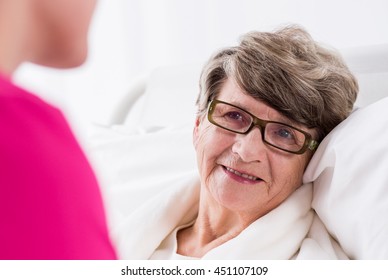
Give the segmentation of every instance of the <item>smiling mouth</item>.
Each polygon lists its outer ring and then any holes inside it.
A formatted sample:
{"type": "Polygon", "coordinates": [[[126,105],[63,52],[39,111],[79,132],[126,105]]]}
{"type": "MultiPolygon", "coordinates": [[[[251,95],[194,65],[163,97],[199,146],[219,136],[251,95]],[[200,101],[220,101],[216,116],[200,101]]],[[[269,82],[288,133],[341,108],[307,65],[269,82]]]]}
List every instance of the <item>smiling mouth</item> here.
{"type": "Polygon", "coordinates": [[[255,181],[262,181],[262,179],[258,177],[253,176],[248,174],[242,173],[229,167],[223,166],[224,169],[229,172],[233,174],[248,180],[255,181]]]}

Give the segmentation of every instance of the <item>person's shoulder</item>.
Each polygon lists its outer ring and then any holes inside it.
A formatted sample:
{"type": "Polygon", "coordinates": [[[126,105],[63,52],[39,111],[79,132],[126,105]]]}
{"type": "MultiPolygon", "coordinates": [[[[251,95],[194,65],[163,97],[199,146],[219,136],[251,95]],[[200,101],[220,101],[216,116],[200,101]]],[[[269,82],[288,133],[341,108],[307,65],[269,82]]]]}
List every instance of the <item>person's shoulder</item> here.
{"type": "Polygon", "coordinates": [[[0,128],[2,135],[0,142],[2,147],[0,149],[9,153],[13,152],[17,154],[23,152],[26,159],[38,146],[41,153],[40,158],[49,157],[53,152],[59,153],[58,146],[65,148],[73,152],[79,148],[69,125],[61,111],[36,95],[14,84],[10,81],[0,79],[0,128]]]}
{"type": "Polygon", "coordinates": [[[36,129],[40,127],[51,129],[54,127],[68,127],[67,123],[61,111],[56,107],[52,105],[33,93],[15,84],[11,81],[0,77],[0,126],[3,130],[7,128],[13,131],[18,128],[18,132],[22,132],[22,128],[34,128],[36,129]]]}
{"type": "Polygon", "coordinates": [[[11,81],[0,77],[0,104],[3,108],[0,112],[5,113],[9,113],[19,114],[23,112],[26,114],[34,112],[34,111],[51,113],[52,114],[56,114],[60,113],[58,109],[45,101],[38,96],[27,90],[22,88],[15,84],[11,81]]]}

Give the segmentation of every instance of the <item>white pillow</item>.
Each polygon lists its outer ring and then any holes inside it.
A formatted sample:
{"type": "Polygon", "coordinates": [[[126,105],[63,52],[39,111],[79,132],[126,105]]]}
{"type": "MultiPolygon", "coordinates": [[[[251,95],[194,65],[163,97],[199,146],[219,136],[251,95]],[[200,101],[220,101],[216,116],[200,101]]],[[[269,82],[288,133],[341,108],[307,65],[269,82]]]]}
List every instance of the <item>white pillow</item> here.
{"type": "Polygon", "coordinates": [[[125,120],[125,125],[129,130],[134,129],[142,128],[147,130],[155,128],[161,128],[173,126],[178,126],[189,123],[194,124],[194,120],[196,115],[196,100],[199,93],[199,81],[201,70],[201,65],[188,64],[186,65],[179,65],[165,66],[157,68],[151,73],[147,81],[145,93],[137,101],[129,112],[125,120]]]}
{"type": "Polygon", "coordinates": [[[91,125],[88,130],[88,152],[94,168],[97,172],[106,202],[109,223],[113,229],[130,213],[150,196],[162,190],[160,186],[168,186],[183,176],[197,172],[197,165],[195,151],[192,143],[193,123],[188,123],[179,127],[174,127],[151,131],[138,130],[129,132],[125,125],[119,125],[106,127],[97,125],[91,125]]]}
{"type": "Polygon", "coordinates": [[[320,145],[312,159],[304,175],[304,183],[313,182],[314,186],[313,207],[332,235],[339,243],[350,258],[355,259],[388,259],[388,97],[364,108],[355,111],[329,134],[320,145]]]}

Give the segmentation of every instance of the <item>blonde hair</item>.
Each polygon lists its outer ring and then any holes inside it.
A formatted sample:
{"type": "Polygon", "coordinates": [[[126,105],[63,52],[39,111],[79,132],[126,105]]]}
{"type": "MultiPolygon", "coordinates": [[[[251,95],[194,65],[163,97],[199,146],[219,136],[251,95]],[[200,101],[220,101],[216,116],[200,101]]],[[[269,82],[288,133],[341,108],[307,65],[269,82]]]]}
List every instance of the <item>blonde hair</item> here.
{"type": "Polygon", "coordinates": [[[303,28],[296,26],[288,26],[273,32],[250,32],[243,36],[238,46],[224,49],[213,55],[203,69],[200,81],[200,91],[197,102],[198,114],[205,114],[208,103],[218,95],[224,82],[229,78],[234,79],[242,90],[247,94],[275,109],[290,119],[311,128],[317,128],[319,141],[351,113],[358,93],[358,82],[349,70],[338,52],[323,47],[316,43],[303,28]]]}

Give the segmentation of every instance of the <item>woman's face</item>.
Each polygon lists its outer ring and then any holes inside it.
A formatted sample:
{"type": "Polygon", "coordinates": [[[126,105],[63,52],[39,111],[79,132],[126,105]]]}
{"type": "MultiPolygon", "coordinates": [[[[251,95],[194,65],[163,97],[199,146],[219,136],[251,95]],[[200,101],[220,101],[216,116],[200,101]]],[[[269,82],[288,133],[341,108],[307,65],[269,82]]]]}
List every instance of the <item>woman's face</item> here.
{"type": "MultiPolygon", "coordinates": [[[[234,212],[241,212],[257,218],[265,214],[277,206],[283,201],[301,185],[303,173],[312,153],[308,151],[301,155],[294,154],[282,151],[266,144],[262,140],[260,128],[254,128],[247,135],[237,134],[220,128],[210,123],[205,116],[197,119],[193,135],[202,187],[202,192],[206,192],[207,203],[226,208],[234,212]]],[[[225,82],[217,99],[236,105],[251,113],[260,119],[290,123],[285,117],[275,110],[250,96],[243,93],[233,81],[230,79],[225,82]]],[[[314,131],[302,126],[295,126],[313,135],[314,131]]]]}

